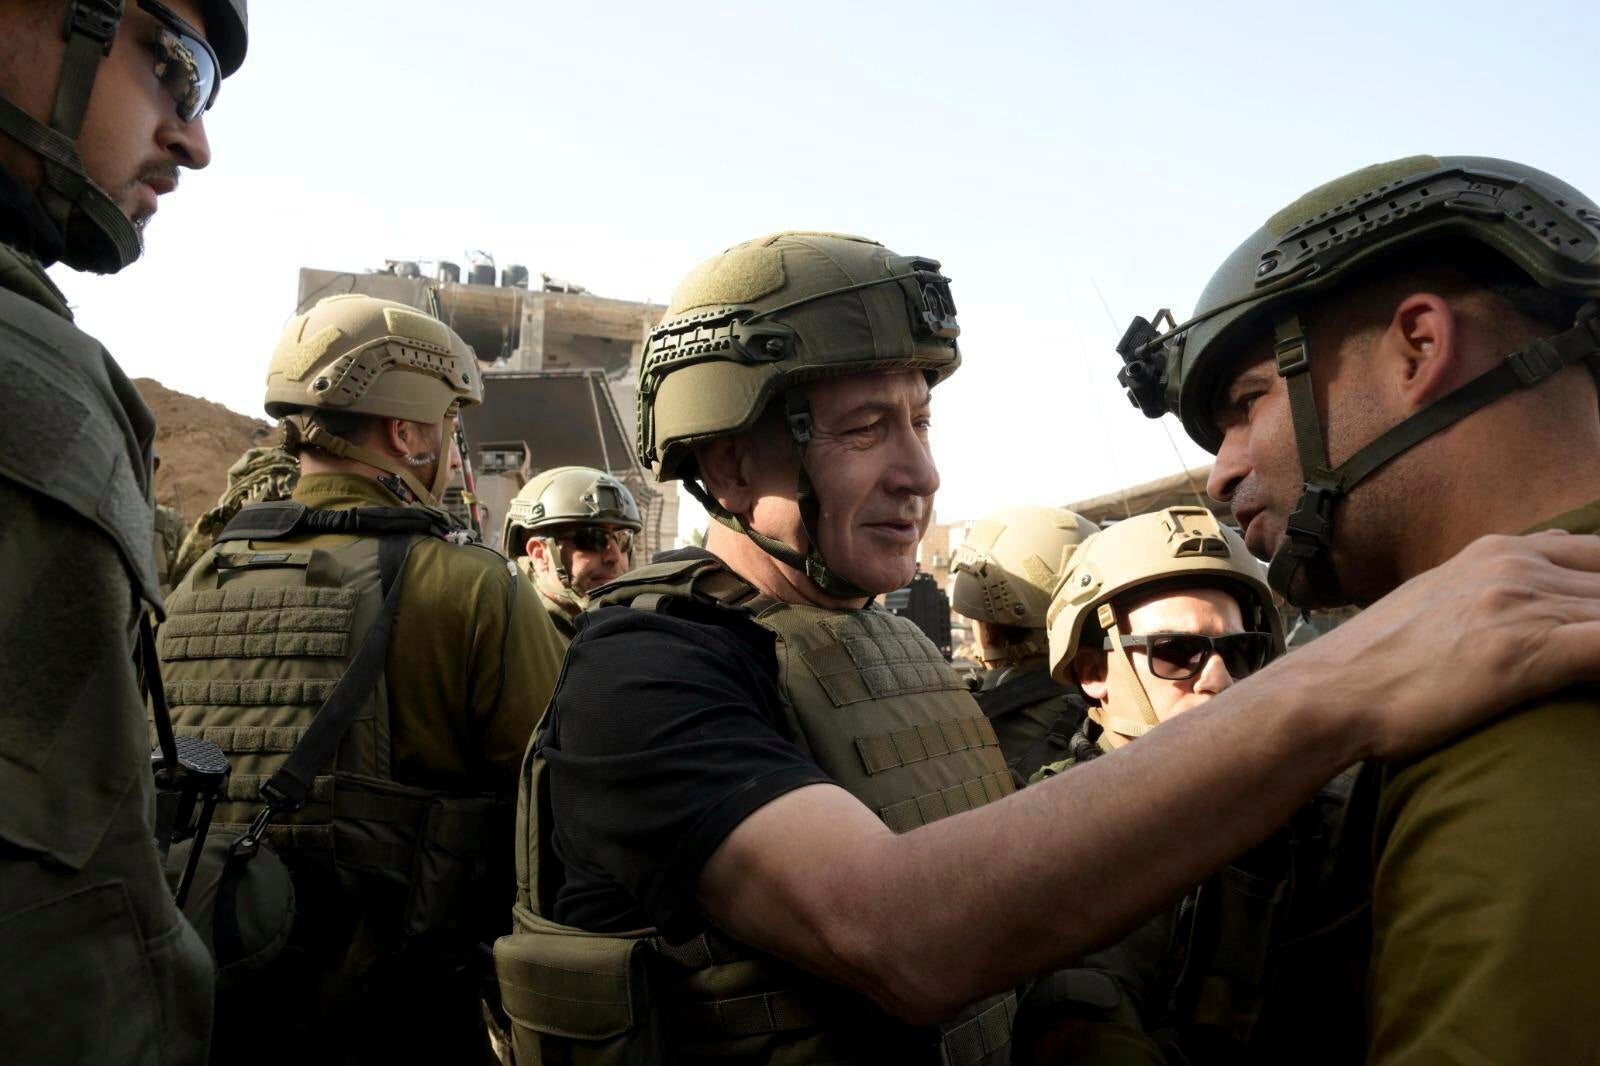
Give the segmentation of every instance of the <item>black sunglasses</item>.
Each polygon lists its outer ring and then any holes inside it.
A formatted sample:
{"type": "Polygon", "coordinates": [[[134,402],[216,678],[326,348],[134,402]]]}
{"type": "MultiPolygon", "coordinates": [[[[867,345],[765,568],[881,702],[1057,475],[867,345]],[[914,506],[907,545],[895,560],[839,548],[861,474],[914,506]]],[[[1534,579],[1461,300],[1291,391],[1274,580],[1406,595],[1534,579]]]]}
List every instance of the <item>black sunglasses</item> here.
{"type": "Polygon", "coordinates": [[[157,0],[137,0],[138,6],[152,15],[162,26],[156,46],[155,72],[163,87],[174,98],[180,119],[191,123],[214,104],[220,85],[220,64],[214,51],[199,31],[157,0]]]}
{"type": "MultiPolygon", "coordinates": [[[[1196,633],[1167,633],[1126,635],[1119,638],[1122,646],[1146,649],[1151,673],[1158,678],[1169,680],[1187,680],[1199,674],[1213,653],[1219,655],[1232,678],[1239,679],[1258,671],[1276,656],[1275,642],[1271,634],[1263,632],[1244,632],[1215,637],[1196,633]]],[[[1107,651],[1114,648],[1112,639],[1107,636],[1102,645],[1107,651]]]]}
{"type": "Polygon", "coordinates": [[[622,555],[631,555],[634,536],[633,531],[625,529],[612,529],[600,526],[582,526],[555,534],[558,538],[567,541],[579,550],[594,552],[603,551],[614,538],[622,555]]]}

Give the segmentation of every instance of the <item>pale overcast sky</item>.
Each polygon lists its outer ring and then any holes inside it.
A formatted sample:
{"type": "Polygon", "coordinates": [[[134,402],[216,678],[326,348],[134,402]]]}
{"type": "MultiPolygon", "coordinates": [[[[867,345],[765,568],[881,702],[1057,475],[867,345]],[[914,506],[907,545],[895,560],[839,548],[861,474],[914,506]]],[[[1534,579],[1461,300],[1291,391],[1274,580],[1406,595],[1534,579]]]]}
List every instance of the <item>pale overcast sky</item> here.
{"type": "Polygon", "coordinates": [[[454,258],[476,247],[618,298],[663,300],[691,265],[732,243],[781,228],[822,228],[871,235],[897,251],[942,259],[960,310],[964,368],[934,395],[941,522],[1021,502],[1065,503],[1205,461],[1175,425],[1146,422],[1116,388],[1114,343],[1130,315],[1169,305],[1184,318],[1213,268],[1269,215],[1311,186],[1363,164],[1420,152],[1506,156],[1538,165],[1595,194],[1600,187],[1592,117],[1598,88],[1592,6],[1571,4],[995,3],[793,3],[276,0],[252,4],[250,58],[205,120],[216,160],[161,203],[144,260],[113,280],[52,271],[91,330],[130,372],[258,416],[266,358],[293,306],[300,265],[359,271],[391,258],[454,258]]]}

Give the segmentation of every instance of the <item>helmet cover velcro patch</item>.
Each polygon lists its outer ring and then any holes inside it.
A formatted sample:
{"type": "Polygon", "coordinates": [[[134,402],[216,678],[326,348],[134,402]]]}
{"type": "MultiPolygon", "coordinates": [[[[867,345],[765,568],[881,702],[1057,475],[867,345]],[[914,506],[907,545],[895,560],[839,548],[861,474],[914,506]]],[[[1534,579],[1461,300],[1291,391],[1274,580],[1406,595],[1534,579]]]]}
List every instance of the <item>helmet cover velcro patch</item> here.
{"type": "Polygon", "coordinates": [[[1397,179],[1416,175],[1443,165],[1436,156],[1418,155],[1369,166],[1332,180],[1310,191],[1272,216],[1265,225],[1269,233],[1280,234],[1295,226],[1377,187],[1397,179]]]}
{"type": "Polygon", "coordinates": [[[781,288],[786,280],[781,250],[744,244],[706,261],[692,271],[675,290],[665,317],[669,319],[686,311],[701,307],[749,303],[781,288]]]}
{"type": "Polygon", "coordinates": [[[449,328],[433,317],[399,308],[387,307],[383,311],[387,329],[393,335],[430,346],[447,353],[451,346],[449,328]]]}
{"type": "Polygon", "coordinates": [[[302,315],[301,330],[292,340],[287,335],[274,352],[267,375],[280,374],[289,381],[299,381],[310,371],[344,335],[341,330],[333,326],[323,328],[308,338],[302,335],[307,318],[302,315]]]}

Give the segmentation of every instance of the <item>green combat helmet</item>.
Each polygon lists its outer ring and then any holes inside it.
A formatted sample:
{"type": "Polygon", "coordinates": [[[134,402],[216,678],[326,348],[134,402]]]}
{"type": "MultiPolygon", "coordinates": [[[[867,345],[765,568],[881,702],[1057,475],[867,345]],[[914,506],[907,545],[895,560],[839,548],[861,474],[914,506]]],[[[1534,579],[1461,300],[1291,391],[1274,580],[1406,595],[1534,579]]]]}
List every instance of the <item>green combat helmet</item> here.
{"type": "Polygon", "coordinates": [[[1248,552],[1241,537],[1202,507],[1186,506],[1131,517],[1089,537],[1077,548],[1055,593],[1047,615],[1051,676],[1061,684],[1074,684],[1073,661],[1087,633],[1111,638],[1108,665],[1134,681],[1130,688],[1139,703],[1140,720],[1122,719],[1106,720],[1098,707],[1090,712],[1102,726],[1128,737],[1140,736],[1159,723],[1125,646],[1113,601],[1137,590],[1172,585],[1175,591],[1191,587],[1222,587],[1238,596],[1247,628],[1272,633],[1275,653],[1284,651],[1283,625],[1259,563],[1248,552]]]}
{"type": "Polygon", "coordinates": [[[1035,637],[1007,647],[1001,658],[984,659],[988,666],[1045,654],[1047,647],[1044,632],[1052,592],[1075,547],[1099,530],[1093,522],[1071,511],[1056,507],[1023,506],[1002,509],[977,522],[952,555],[949,588],[951,608],[962,616],[996,625],[1039,631],[1035,637]]]}
{"type": "MultiPolygon", "coordinates": [[[[543,471],[524,485],[511,502],[502,529],[501,551],[513,559],[521,555],[527,537],[546,534],[555,527],[576,524],[597,525],[639,531],[643,525],[636,501],[625,485],[614,477],[598,469],[578,466],[565,466],[543,471]]],[[[550,553],[554,568],[564,590],[564,597],[582,610],[587,600],[572,587],[571,579],[558,550],[550,553]]]]}
{"type": "Polygon", "coordinates": [[[1335,505],[1354,486],[1399,454],[1479,408],[1519,388],[1532,386],[1576,361],[1600,364],[1600,323],[1594,302],[1586,302],[1571,329],[1535,342],[1378,437],[1336,468],[1330,464],[1307,370],[1311,356],[1298,310],[1302,303],[1387,257],[1445,237],[1475,241],[1506,258],[1545,290],[1584,302],[1600,297],[1600,210],[1586,195],[1548,174],[1523,164],[1492,158],[1415,156],[1361,169],[1313,190],[1272,217],[1225,261],[1205,287],[1193,318],[1176,325],[1169,311],[1134,320],[1117,348],[1125,364],[1118,376],[1135,405],[1150,417],[1177,413],[1193,440],[1215,454],[1223,435],[1212,419],[1213,396],[1231,363],[1270,327],[1275,336],[1278,374],[1286,378],[1304,486],[1300,500],[1288,521],[1287,538],[1270,563],[1269,580],[1286,597],[1297,570],[1316,560],[1326,565],[1335,505]]]}
{"type": "Polygon", "coordinates": [[[804,461],[812,430],[809,404],[795,386],[826,376],[887,369],[919,369],[937,384],[959,366],[958,327],[948,280],[933,259],[897,255],[874,241],[838,234],[788,231],[737,245],[699,265],[679,286],[661,323],[651,334],[640,368],[637,453],[661,481],[679,479],[716,520],[746,535],[770,555],[803,572],[828,594],[847,598],[867,595],[827,566],[815,541],[819,506],[804,461]],[[699,482],[692,451],[699,443],[750,428],[772,401],[780,399],[800,463],[798,500],[810,543],[805,554],[753,530],[720,506],[699,482]]]}
{"type": "Polygon", "coordinates": [[[390,475],[380,478],[396,495],[413,497],[436,511],[452,474],[443,454],[450,447],[459,406],[482,402],[482,381],[473,350],[442,321],[406,305],[359,294],[330,295],[290,322],[275,351],[268,371],[266,413],[284,421],[287,439],[374,466],[390,475]],[[333,434],[311,414],[315,412],[355,414],[441,425],[441,453],[433,483],[425,487],[405,465],[333,434]]]}
{"type": "MultiPolygon", "coordinates": [[[[77,141],[102,59],[109,54],[123,18],[125,0],[70,0],[65,7],[62,31],[66,44],[48,126],[38,121],[4,95],[0,95],[0,131],[39,156],[44,177],[36,194],[39,204],[63,236],[62,262],[75,269],[112,274],[133,262],[141,252],[139,231],[108,193],[90,179],[78,151],[77,141]]],[[[165,6],[146,0],[131,1],[154,17],[160,28],[154,41],[162,84],[172,90],[181,117],[191,122],[214,104],[221,81],[242,66],[247,48],[247,0],[200,0],[204,27],[191,27],[165,6]]]]}

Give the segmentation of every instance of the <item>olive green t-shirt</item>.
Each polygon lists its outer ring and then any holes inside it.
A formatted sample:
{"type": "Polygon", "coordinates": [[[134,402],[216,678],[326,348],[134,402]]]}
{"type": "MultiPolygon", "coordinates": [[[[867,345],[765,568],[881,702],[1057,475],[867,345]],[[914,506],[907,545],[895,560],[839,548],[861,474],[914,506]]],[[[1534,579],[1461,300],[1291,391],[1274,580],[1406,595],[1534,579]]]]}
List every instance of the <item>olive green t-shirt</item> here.
{"type": "MultiPolygon", "coordinates": [[[[1568,1064],[1600,1062],[1600,730],[1600,690],[1584,686],[1533,702],[1442,749],[1388,773],[1379,807],[1373,904],[1373,954],[1369,977],[1369,1062],[1375,1066],[1568,1064]]],[[[1599,500],[1540,526],[1586,533],[1600,531],[1599,500]]]]}
{"type": "MultiPolygon", "coordinates": [[[[503,557],[484,549],[466,548],[431,538],[418,542],[407,563],[386,659],[394,776],[404,783],[446,790],[515,792],[523,753],[554,688],[565,649],[529,584],[517,577],[503,557]]],[[[308,474],[301,478],[291,498],[315,510],[373,506],[400,507],[404,503],[372,478],[351,474],[308,474]]]]}

